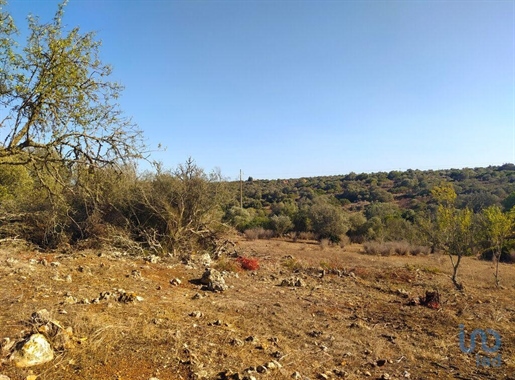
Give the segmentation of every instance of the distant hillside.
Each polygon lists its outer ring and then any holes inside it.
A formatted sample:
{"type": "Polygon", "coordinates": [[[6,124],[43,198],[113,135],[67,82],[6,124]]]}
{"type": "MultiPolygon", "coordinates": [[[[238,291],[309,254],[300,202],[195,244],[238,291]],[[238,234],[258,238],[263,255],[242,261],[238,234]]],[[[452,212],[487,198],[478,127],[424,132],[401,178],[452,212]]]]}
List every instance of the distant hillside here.
{"type": "MultiPolygon", "coordinates": [[[[505,164],[501,166],[439,170],[414,170],[356,174],[352,172],[345,175],[326,176],[292,179],[264,180],[253,180],[251,177],[243,183],[243,204],[245,208],[266,208],[278,203],[290,200],[301,202],[322,195],[333,197],[349,210],[358,211],[363,209],[364,205],[374,202],[394,202],[404,209],[420,210],[427,203],[431,188],[442,181],[452,182],[458,195],[458,207],[468,206],[477,212],[484,208],[495,204],[500,205],[515,189],[515,164],[505,164]]],[[[234,182],[235,187],[240,185],[234,182]]]]}

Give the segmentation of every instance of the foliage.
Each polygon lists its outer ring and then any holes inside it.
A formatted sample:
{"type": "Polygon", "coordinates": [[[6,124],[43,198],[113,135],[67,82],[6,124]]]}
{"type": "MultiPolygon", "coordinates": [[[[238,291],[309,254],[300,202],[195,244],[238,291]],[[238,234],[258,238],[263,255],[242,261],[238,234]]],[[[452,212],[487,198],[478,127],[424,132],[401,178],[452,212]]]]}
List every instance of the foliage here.
{"type": "Polygon", "coordinates": [[[280,236],[282,236],[287,232],[293,227],[293,224],[290,218],[286,215],[275,215],[271,217],[271,224],[274,231],[280,236]]]}
{"type": "Polygon", "coordinates": [[[308,209],[308,216],[312,224],[313,231],[317,234],[319,239],[327,238],[334,242],[339,242],[342,235],[346,233],[349,227],[347,217],[341,209],[337,206],[332,204],[326,199],[320,197],[315,199],[314,204],[308,209]]]}
{"type": "Polygon", "coordinates": [[[493,251],[496,265],[495,276],[496,285],[499,286],[499,264],[503,250],[506,244],[507,239],[511,236],[514,230],[515,224],[514,212],[507,213],[503,213],[499,206],[490,206],[483,211],[485,223],[485,229],[487,237],[493,251]]]}
{"type": "Polygon", "coordinates": [[[436,215],[436,228],[438,232],[440,245],[446,251],[450,258],[453,269],[452,281],[456,287],[461,290],[464,286],[458,282],[457,274],[461,260],[463,256],[471,255],[477,243],[477,237],[476,232],[473,227],[474,219],[473,211],[467,208],[463,209],[457,209],[454,204],[457,196],[451,183],[443,183],[438,186],[435,186],[431,192],[433,196],[439,204],[436,215]]]}
{"type": "Polygon", "coordinates": [[[164,246],[175,251],[193,248],[198,244],[204,246],[209,243],[214,235],[221,226],[222,208],[228,194],[225,189],[225,184],[219,172],[214,172],[208,175],[190,158],[185,163],[180,165],[172,172],[158,169],[156,174],[149,174],[145,180],[139,182],[136,191],[136,202],[132,207],[133,213],[130,220],[135,229],[140,233],[140,237],[151,231],[164,246]]]}
{"type": "Polygon", "coordinates": [[[247,270],[253,271],[258,270],[260,266],[258,260],[255,258],[237,257],[237,262],[241,265],[242,269],[247,270]]]}
{"type": "MultiPolygon", "coordinates": [[[[140,132],[130,119],[124,116],[116,102],[122,90],[120,84],[106,80],[111,74],[111,67],[102,63],[99,57],[100,42],[96,41],[93,33],[81,33],[78,27],[66,31],[62,23],[65,5],[64,1],[59,5],[53,20],[48,23],[41,23],[37,17],[29,16],[28,21],[29,33],[25,44],[17,50],[17,29],[10,15],[0,9],[0,79],[1,83],[0,102],[5,109],[4,118],[0,123],[0,127],[5,138],[0,146],[0,157],[3,165],[24,165],[30,168],[41,184],[51,191],[53,181],[69,184],[71,174],[79,167],[97,168],[126,162],[140,157],[143,147],[140,132]]],[[[1,8],[6,1],[0,1],[1,8]]]]}

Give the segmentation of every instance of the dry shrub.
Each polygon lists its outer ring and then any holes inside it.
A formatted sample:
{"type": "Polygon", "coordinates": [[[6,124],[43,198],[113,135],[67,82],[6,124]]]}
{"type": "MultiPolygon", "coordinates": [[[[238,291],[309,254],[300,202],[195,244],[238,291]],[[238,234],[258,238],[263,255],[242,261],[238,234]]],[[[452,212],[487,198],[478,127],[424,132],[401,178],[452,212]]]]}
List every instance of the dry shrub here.
{"type": "Polygon", "coordinates": [[[261,227],[256,227],[258,228],[253,228],[245,230],[244,233],[245,236],[248,240],[265,239],[267,240],[272,238],[274,236],[274,232],[271,230],[267,230],[261,227]]]}
{"type": "Polygon", "coordinates": [[[410,253],[413,255],[421,255],[419,254],[427,255],[431,253],[431,248],[426,246],[412,246],[410,250],[410,253]]]}
{"type": "Polygon", "coordinates": [[[402,241],[398,241],[400,242],[392,242],[391,245],[395,254],[405,256],[410,254],[410,245],[408,242],[402,241]]]}
{"type": "Polygon", "coordinates": [[[237,272],[241,270],[241,266],[237,265],[237,263],[233,260],[232,260],[225,258],[221,258],[220,261],[219,259],[213,267],[219,271],[233,272],[237,272]]]}
{"type": "Polygon", "coordinates": [[[300,232],[297,234],[297,238],[300,240],[316,240],[316,235],[312,232],[300,232]]]}
{"type": "Polygon", "coordinates": [[[393,250],[391,245],[387,243],[374,242],[372,241],[373,242],[368,242],[363,245],[364,251],[367,254],[375,255],[388,256],[392,254],[393,250]]]}
{"type": "Polygon", "coordinates": [[[282,264],[284,267],[292,271],[298,271],[303,269],[303,266],[301,262],[290,256],[290,257],[285,258],[282,264]]]}
{"type": "Polygon", "coordinates": [[[430,254],[430,248],[423,246],[414,246],[405,241],[391,242],[379,242],[371,241],[373,242],[368,242],[363,245],[364,251],[366,254],[386,256],[389,256],[393,254],[398,255],[404,256],[412,254],[413,255],[426,254],[430,254]]]}
{"type": "Polygon", "coordinates": [[[340,248],[344,248],[351,243],[351,239],[346,235],[342,235],[338,244],[339,244],[340,248]]]}
{"type": "Polygon", "coordinates": [[[331,242],[330,241],[329,239],[325,238],[324,238],[320,240],[319,245],[322,250],[323,250],[329,246],[331,242]]]}
{"type": "Polygon", "coordinates": [[[241,265],[242,269],[246,270],[250,270],[253,271],[259,269],[260,266],[258,260],[255,258],[251,258],[239,257],[238,259],[237,257],[237,262],[241,265]]]}

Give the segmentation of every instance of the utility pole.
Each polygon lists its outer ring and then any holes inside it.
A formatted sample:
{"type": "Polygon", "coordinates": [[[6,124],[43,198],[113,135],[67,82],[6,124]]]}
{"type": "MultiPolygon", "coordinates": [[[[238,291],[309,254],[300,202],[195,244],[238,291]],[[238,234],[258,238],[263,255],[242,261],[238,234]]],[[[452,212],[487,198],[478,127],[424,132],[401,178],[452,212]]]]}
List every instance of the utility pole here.
{"type": "Polygon", "coordinates": [[[242,171],[240,168],[240,208],[243,209],[243,188],[242,175],[242,171]]]}

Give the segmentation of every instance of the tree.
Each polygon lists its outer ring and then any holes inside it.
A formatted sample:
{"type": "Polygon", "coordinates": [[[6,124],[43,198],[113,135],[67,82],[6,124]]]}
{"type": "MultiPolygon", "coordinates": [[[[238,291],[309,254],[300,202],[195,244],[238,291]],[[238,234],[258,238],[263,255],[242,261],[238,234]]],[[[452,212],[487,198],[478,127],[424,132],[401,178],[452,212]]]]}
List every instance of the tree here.
{"type": "Polygon", "coordinates": [[[285,215],[275,215],[270,218],[272,227],[276,232],[279,236],[282,236],[289,230],[293,227],[293,224],[289,216],[285,215]]]}
{"type": "Polygon", "coordinates": [[[95,33],[82,33],[77,26],[67,32],[62,22],[66,0],[60,4],[52,21],[42,24],[36,16],[28,16],[29,33],[25,44],[21,46],[17,43],[18,31],[12,18],[4,9],[6,1],[0,0],[0,105],[4,108],[0,122],[0,132],[4,138],[0,145],[0,160],[2,164],[31,166],[44,187],[54,180],[62,182],[70,181],[66,174],[80,167],[94,168],[117,165],[141,157],[144,148],[142,143],[140,130],[122,112],[116,102],[122,90],[122,85],[107,80],[112,71],[111,67],[101,62],[99,55],[100,42],[95,40],[95,33]]]}
{"type": "Polygon", "coordinates": [[[454,206],[457,195],[451,183],[443,183],[432,189],[431,194],[439,204],[436,213],[436,227],[439,237],[438,241],[442,247],[448,254],[453,268],[452,280],[457,289],[462,290],[464,286],[458,281],[457,274],[462,257],[472,254],[476,241],[476,235],[473,226],[473,213],[469,208],[462,209],[458,209],[454,206]]]}
{"type": "Polygon", "coordinates": [[[505,245],[506,241],[513,232],[515,224],[513,216],[513,213],[503,213],[499,206],[491,206],[482,211],[485,218],[485,230],[490,244],[492,245],[496,267],[494,277],[495,275],[496,286],[499,286],[499,264],[502,252],[505,245]]]}
{"type": "Polygon", "coordinates": [[[347,232],[349,228],[349,224],[346,216],[338,206],[332,204],[325,198],[320,197],[315,199],[314,203],[308,210],[308,216],[312,225],[313,231],[318,235],[319,239],[327,238],[336,243],[341,240],[341,236],[347,232]]]}

